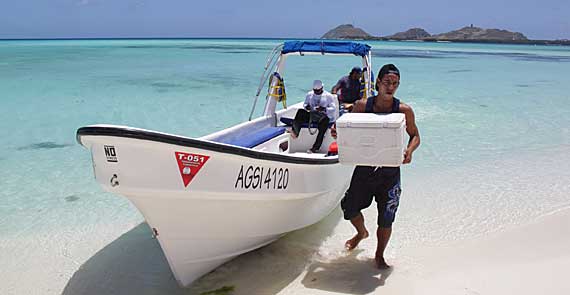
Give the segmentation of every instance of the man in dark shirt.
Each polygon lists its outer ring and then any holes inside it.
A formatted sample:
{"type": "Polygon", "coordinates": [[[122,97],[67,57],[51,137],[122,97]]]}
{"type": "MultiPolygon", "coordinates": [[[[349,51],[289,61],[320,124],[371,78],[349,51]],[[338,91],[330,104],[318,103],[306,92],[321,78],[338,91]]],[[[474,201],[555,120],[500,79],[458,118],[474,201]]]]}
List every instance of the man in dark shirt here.
{"type": "Polygon", "coordinates": [[[360,88],[361,84],[360,80],[362,72],[361,68],[357,67],[353,67],[348,76],[342,77],[332,89],[330,93],[335,94],[340,93],[338,98],[341,105],[346,109],[350,111],[354,103],[361,98],[360,88]]]}

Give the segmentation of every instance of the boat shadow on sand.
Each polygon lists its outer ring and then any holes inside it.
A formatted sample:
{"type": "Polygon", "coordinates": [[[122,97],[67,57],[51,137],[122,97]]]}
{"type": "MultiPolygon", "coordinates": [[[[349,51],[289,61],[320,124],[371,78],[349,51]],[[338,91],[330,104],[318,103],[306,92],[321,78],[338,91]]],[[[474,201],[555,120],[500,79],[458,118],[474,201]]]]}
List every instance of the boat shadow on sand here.
{"type": "Polygon", "coordinates": [[[364,294],[380,286],[385,275],[378,279],[370,261],[361,261],[355,258],[356,253],[326,262],[315,261],[313,257],[323,241],[333,233],[334,229],[342,218],[340,209],[336,208],[333,212],[319,223],[294,232],[265,247],[242,255],[225,264],[193,283],[189,289],[179,287],[172,274],[157,240],[152,237],[150,229],[146,223],[142,223],[103,248],[81,266],[68,282],[62,294],[66,295],[113,294],[198,294],[226,287],[234,290],[226,294],[277,294],[308,270],[301,282],[306,288],[324,290],[343,293],[364,294]]]}

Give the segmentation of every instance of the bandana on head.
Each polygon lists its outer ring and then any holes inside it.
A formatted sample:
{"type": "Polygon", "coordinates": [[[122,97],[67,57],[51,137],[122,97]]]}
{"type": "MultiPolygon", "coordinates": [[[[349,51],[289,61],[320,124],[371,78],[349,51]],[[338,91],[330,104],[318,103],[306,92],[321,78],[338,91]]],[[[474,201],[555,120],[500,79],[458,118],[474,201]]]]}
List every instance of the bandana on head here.
{"type": "Polygon", "coordinates": [[[393,74],[398,76],[399,78],[400,76],[400,72],[396,66],[392,64],[385,64],[380,70],[378,74],[378,78],[381,79],[386,75],[389,74],[393,74]]]}

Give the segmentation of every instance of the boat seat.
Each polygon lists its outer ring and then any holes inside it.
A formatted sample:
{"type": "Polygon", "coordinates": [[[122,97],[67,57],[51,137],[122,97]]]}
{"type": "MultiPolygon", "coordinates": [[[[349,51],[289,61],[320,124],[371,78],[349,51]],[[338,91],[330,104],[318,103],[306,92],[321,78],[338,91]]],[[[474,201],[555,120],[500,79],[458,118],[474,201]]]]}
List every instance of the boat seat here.
{"type": "Polygon", "coordinates": [[[226,138],[222,140],[218,141],[219,142],[232,145],[248,148],[252,148],[271,139],[284,133],[285,131],[285,127],[281,126],[279,127],[269,127],[257,130],[250,133],[241,135],[235,138],[226,138]]]}

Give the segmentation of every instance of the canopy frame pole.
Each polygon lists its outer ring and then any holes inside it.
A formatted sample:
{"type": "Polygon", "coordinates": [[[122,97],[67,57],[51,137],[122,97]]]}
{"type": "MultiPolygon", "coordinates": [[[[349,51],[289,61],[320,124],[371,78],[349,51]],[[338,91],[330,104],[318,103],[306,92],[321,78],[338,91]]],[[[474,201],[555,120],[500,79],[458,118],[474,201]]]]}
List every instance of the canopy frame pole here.
{"type": "Polygon", "coordinates": [[[255,96],[252,108],[249,117],[248,121],[251,121],[253,114],[255,110],[258,99],[265,82],[268,78],[270,74],[271,71],[268,71],[268,69],[274,70],[273,69],[276,63],[279,59],[275,60],[276,57],[280,55],[280,52],[283,46],[283,44],[278,44],[272,51],[268,56],[264,70],[260,78],[259,85],[257,90],[255,96]]]}

